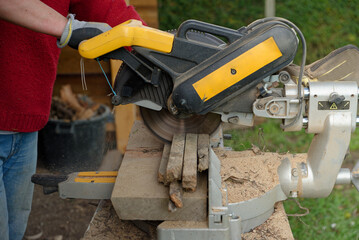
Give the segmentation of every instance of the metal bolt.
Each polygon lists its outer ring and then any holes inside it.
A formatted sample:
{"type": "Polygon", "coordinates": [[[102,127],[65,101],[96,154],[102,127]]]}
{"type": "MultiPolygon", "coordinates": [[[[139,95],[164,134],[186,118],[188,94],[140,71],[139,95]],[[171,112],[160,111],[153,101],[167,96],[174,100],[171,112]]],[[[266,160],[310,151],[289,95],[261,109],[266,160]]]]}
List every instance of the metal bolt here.
{"type": "Polygon", "coordinates": [[[291,192],[293,191],[290,192],[290,197],[295,198],[299,197],[298,196],[298,192],[296,191],[291,192]]]}
{"type": "Polygon", "coordinates": [[[352,173],[351,173],[353,178],[359,178],[359,169],[353,169],[352,173]]]}
{"type": "Polygon", "coordinates": [[[231,74],[234,75],[237,73],[236,69],[231,68],[233,69],[231,69],[231,74]]]}
{"type": "Polygon", "coordinates": [[[278,114],[280,109],[279,105],[275,103],[272,103],[269,107],[269,112],[274,115],[278,114]]]}
{"type": "Polygon", "coordinates": [[[278,77],[280,82],[284,83],[284,84],[289,82],[290,78],[290,76],[288,72],[284,71],[283,71],[281,72],[280,72],[278,77]]]}
{"type": "Polygon", "coordinates": [[[186,100],[185,99],[181,99],[180,101],[180,105],[184,106],[186,104],[186,100]]]}
{"type": "Polygon", "coordinates": [[[239,122],[239,118],[236,116],[228,118],[228,122],[231,123],[235,124],[239,122]]]}
{"type": "Polygon", "coordinates": [[[112,97],[112,104],[116,106],[120,104],[121,104],[122,100],[122,98],[120,96],[116,95],[112,97]]]}
{"type": "Polygon", "coordinates": [[[297,168],[293,168],[291,172],[293,177],[298,177],[298,172],[297,168]]]}

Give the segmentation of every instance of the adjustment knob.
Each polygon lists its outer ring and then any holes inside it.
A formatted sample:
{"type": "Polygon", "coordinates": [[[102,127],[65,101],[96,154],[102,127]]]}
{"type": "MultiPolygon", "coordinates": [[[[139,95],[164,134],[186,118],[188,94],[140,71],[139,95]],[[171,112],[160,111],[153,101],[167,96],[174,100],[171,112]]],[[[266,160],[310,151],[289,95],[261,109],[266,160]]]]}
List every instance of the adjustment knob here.
{"type": "Polygon", "coordinates": [[[340,95],[337,93],[331,93],[329,97],[329,100],[327,100],[331,103],[334,103],[338,105],[338,104],[342,103],[345,99],[344,95],[340,95]]]}

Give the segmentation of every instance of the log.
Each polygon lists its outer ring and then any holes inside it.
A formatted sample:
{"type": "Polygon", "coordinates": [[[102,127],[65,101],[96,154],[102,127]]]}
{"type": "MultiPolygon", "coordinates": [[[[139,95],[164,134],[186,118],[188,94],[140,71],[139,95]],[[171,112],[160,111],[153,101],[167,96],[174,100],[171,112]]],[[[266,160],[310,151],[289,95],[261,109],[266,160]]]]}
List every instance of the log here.
{"type": "Polygon", "coordinates": [[[176,134],[178,135],[174,135],[172,143],[168,162],[166,172],[166,182],[171,183],[178,180],[181,180],[182,175],[183,161],[184,150],[185,140],[185,134],[176,134]]]}
{"type": "Polygon", "coordinates": [[[198,137],[198,171],[201,172],[207,170],[209,165],[209,152],[210,144],[209,135],[207,134],[199,134],[198,137]]]}
{"type": "Polygon", "coordinates": [[[185,147],[184,160],[183,166],[182,181],[182,187],[186,190],[193,192],[196,190],[197,184],[197,134],[193,134],[189,133],[187,134],[186,135],[185,147]]]}

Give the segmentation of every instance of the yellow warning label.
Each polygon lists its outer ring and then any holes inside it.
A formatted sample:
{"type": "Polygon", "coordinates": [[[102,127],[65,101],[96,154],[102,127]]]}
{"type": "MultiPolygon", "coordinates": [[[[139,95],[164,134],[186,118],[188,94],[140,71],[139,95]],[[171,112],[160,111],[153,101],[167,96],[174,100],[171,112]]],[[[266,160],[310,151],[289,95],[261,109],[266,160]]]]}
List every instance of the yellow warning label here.
{"type": "Polygon", "coordinates": [[[330,106],[330,110],[337,110],[338,108],[336,104],[334,103],[330,106]]]}
{"type": "Polygon", "coordinates": [[[248,76],[252,74],[270,63],[283,56],[273,37],[271,37],[258,44],[232,60],[193,84],[193,86],[201,99],[205,102],[221,92],[232,86],[248,76]],[[234,73],[231,72],[234,70],[234,73]]]}

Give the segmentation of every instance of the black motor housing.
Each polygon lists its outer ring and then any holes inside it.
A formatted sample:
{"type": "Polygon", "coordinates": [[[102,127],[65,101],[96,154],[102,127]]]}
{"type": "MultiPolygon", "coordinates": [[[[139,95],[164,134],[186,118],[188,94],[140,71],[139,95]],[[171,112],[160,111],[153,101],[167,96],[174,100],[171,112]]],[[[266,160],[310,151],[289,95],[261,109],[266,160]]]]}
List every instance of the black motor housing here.
{"type": "Polygon", "coordinates": [[[266,77],[280,70],[292,62],[295,56],[298,46],[298,40],[294,31],[285,24],[276,22],[270,23],[267,22],[256,26],[256,28],[246,31],[240,31],[245,33],[242,37],[237,40],[229,43],[229,45],[206,60],[177,77],[174,81],[174,89],[172,95],[172,99],[174,104],[179,110],[190,113],[201,114],[205,114],[232,99],[247,90],[255,86],[266,77]]]}

